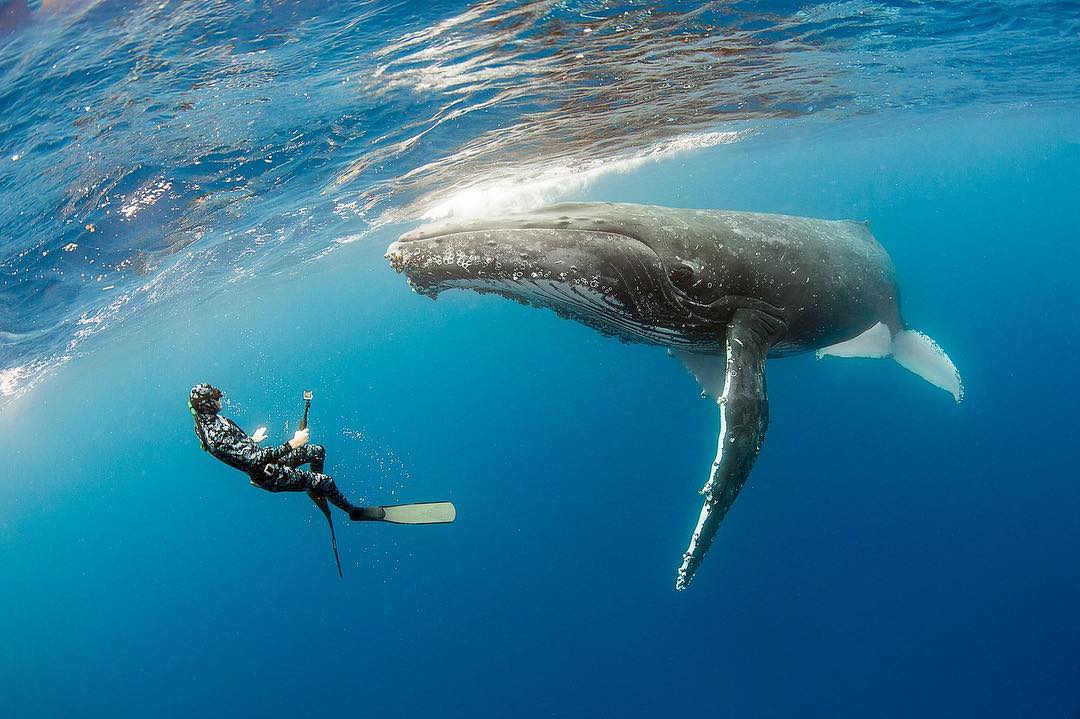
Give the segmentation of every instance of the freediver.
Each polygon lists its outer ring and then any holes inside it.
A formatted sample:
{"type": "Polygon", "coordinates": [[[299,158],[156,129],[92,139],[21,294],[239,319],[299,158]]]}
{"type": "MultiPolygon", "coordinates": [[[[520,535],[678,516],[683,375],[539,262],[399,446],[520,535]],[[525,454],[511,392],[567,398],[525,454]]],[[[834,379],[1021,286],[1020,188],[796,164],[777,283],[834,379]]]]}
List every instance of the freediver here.
{"type": "Polygon", "coordinates": [[[380,521],[395,524],[441,524],[453,522],[456,517],[456,509],[452,502],[432,502],[366,507],[352,504],[337,487],[332,477],[324,473],[325,447],[308,443],[307,415],[312,392],[304,392],[305,412],[298,429],[290,440],[279,446],[265,449],[258,446],[266,437],[266,427],[261,427],[250,437],[235,423],[221,415],[223,391],[205,382],[193,387],[189,395],[189,408],[194,419],[194,430],[204,450],[220,461],[247,474],[253,485],[270,492],[305,492],[327,520],[333,552],[339,575],[343,577],[329,501],[342,510],[354,521],[380,521]],[[299,469],[306,464],[310,466],[310,470],[299,469]]]}
{"type": "Polygon", "coordinates": [[[325,450],[323,446],[309,443],[309,432],[307,428],[298,429],[291,439],[277,447],[263,448],[258,446],[267,436],[266,427],[259,427],[250,437],[235,423],[220,414],[223,391],[205,382],[192,387],[189,398],[189,405],[195,421],[195,432],[205,450],[218,460],[247,474],[253,486],[271,492],[306,492],[314,498],[324,498],[342,510],[354,521],[385,520],[387,513],[384,507],[365,507],[352,504],[337,487],[332,477],[324,473],[325,450]],[[299,468],[306,464],[310,466],[310,471],[299,468]]]}

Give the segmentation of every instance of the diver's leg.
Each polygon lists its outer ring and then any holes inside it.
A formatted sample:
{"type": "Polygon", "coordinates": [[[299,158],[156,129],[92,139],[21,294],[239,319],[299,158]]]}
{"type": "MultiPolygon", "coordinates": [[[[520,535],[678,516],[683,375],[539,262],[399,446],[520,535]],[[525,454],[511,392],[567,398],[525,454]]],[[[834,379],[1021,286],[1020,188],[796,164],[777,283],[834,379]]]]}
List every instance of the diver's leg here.
{"type": "Polygon", "coordinates": [[[302,449],[308,449],[310,457],[310,467],[313,472],[320,474],[324,473],[325,455],[325,448],[320,445],[309,445],[302,446],[302,449]]]}
{"type": "Polygon", "coordinates": [[[352,504],[337,487],[332,477],[324,474],[306,473],[312,475],[310,487],[311,491],[325,498],[333,504],[347,513],[353,521],[382,519],[385,515],[385,511],[380,507],[361,507],[352,504]]]}
{"type": "Polygon", "coordinates": [[[310,464],[312,472],[322,474],[324,470],[325,456],[325,448],[320,445],[306,444],[285,454],[279,461],[279,463],[288,467],[296,468],[304,464],[310,464]]]}
{"type": "Polygon", "coordinates": [[[310,490],[310,479],[304,475],[310,474],[279,463],[270,475],[260,472],[252,476],[253,481],[258,487],[271,492],[301,492],[310,490]]]}
{"type": "MultiPolygon", "coordinates": [[[[299,469],[282,463],[278,468],[273,477],[261,480],[259,486],[272,492],[293,491],[305,491],[324,498],[348,514],[353,521],[378,520],[385,518],[385,510],[380,507],[362,507],[352,504],[337,487],[332,477],[328,475],[299,469]]],[[[285,455],[292,461],[299,460],[301,464],[311,461],[297,451],[285,455]]],[[[325,450],[316,445],[320,462],[325,450]]]]}

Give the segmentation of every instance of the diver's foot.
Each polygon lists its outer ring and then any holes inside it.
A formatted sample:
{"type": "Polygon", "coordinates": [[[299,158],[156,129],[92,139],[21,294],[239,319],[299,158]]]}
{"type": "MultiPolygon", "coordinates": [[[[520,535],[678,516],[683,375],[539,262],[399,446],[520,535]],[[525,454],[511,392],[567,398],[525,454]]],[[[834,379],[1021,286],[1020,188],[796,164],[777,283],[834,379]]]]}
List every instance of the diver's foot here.
{"type": "Polygon", "coordinates": [[[385,510],[381,507],[357,507],[349,512],[349,516],[352,521],[374,521],[383,519],[386,515],[385,510]]]}

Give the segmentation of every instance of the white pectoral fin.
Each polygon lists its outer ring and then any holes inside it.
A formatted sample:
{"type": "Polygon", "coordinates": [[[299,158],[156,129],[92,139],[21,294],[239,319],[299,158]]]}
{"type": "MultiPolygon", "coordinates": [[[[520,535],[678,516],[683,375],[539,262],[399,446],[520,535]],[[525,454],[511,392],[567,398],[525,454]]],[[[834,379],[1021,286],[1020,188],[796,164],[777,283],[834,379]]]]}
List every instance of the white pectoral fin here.
{"type": "Polygon", "coordinates": [[[703,397],[709,396],[717,400],[722,396],[726,374],[726,356],[722,354],[704,354],[692,353],[680,350],[672,350],[671,354],[679,360],[695,378],[701,387],[703,397]]]}
{"type": "Polygon", "coordinates": [[[892,356],[897,363],[935,386],[950,392],[958,403],[963,399],[963,387],[959,372],[949,357],[934,340],[922,333],[912,330],[905,330],[892,335],[887,326],[880,322],[855,338],[817,350],[816,357],[820,359],[825,356],[880,358],[892,356]]]}
{"type": "Polygon", "coordinates": [[[883,322],[879,322],[872,327],[856,337],[818,350],[815,355],[819,360],[825,356],[879,358],[888,357],[892,352],[892,336],[888,327],[883,322]]]}
{"type": "Polygon", "coordinates": [[[963,388],[960,374],[951,360],[935,341],[926,335],[913,330],[905,330],[897,334],[893,339],[893,356],[898,364],[921,377],[931,384],[951,393],[957,403],[963,399],[963,388]]]}

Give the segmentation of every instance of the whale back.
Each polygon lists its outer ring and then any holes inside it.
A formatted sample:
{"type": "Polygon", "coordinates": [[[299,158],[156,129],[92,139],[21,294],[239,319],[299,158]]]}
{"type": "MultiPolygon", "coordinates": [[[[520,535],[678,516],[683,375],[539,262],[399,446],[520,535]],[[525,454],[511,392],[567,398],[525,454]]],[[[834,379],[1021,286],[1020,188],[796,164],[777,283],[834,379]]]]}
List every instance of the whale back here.
{"type": "Polygon", "coordinates": [[[865,223],[748,212],[685,209],[617,203],[563,203],[531,214],[532,223],[559,222],[566,230],[583,229],[625,235],[646,244],[662,259],[671,280],[697,304],[728,307],[749,306],[773,313],[787,324],[787,331],[769,353],[774,356],[798,353],[823,347],[858,335],[880,321],[894,333],[901,330],[895,268],[885,249],[876,240],[865,223]]]}
{"type": "Polygon", "coordinates": [[[715,354],[723,351],[723,337],[734,313],[741,308],[759,311],[782,321],[769,352],[771,356],[794,354],[830,346],[857,336],[879,322],[895,333],[901,329],[894,265],[864,224],[761,213],[686,209],[619,203],[563,203],[519,214],[470,220],[454,219],[408,232],[387,249],[393,267],[407,273],[412,286],[430,297],[452,287],[497,294],[540,307],[546,307],[604,333],[682,351],[715,354]]]}

